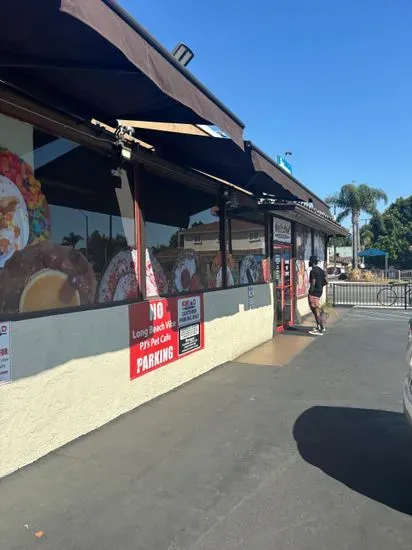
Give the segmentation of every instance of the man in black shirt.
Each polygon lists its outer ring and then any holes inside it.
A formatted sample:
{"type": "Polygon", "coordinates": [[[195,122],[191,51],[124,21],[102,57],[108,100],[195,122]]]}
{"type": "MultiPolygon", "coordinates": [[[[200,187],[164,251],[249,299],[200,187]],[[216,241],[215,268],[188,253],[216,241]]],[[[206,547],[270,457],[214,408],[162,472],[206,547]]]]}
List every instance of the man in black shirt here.
{"type": "Polygon", "coordinates": [[[309,266],[312,268],[310,274],[309,303],[310,308],[315,318],[317,326],[309,333],[315,335],[324,335],[325,329],[321,312],[321,305],[320,303],[324,288],[327,284],[325,272],[318,265],[318,257],[312,256],[309,261],[309,266]]]}

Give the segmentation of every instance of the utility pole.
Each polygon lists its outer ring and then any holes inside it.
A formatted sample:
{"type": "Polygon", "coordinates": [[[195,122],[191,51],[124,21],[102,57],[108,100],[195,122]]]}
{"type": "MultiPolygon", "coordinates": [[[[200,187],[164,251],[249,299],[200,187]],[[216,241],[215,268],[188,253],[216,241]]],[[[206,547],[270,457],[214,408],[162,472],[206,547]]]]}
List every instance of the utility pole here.
{"type": "MultiPolygon", "coordinates": [[[[334,257],[334,266],[336,272],[336,262],[337,264],[336,257],[336,235],[334,235],[333,238],[334,257]]],[[[334,212],[333,217],[336,222],[336,205],[334,205],[334,212]]]]}

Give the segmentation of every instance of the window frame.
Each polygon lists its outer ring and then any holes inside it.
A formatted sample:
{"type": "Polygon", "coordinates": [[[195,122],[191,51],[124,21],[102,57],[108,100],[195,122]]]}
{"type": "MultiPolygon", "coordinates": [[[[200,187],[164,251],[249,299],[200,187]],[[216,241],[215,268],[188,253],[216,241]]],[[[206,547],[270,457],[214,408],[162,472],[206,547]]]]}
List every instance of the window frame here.
{"type": "MultiPolygon", "coordinates": [[[[247,239],[248,243],[262,243],[262,255],[265,261],[268,259],[267,250],[268,231],[267,220],[267,215],[263,212],[261,221],[252,221],[240,216],[227,216],[227,225],[228,229],[227,234],[229,240],[227,249],[225,253],[232,255],[234,254],[232,234],[233,234],[232,221],[237,220],[242,220],[248,223],[259,226],[263,232],[263,244],[262,241],[262,235],[259,235],[259,230],[248,231],[247,229],[243,231],[247,234],[247,239]],[[251,233],[257,233],[257,239],[249,240],[249,238],[251,233]]],[[[247,283],[241,284],[239,283],[234,285],[225,287],[226,289],[243,288],[251,285],[247,283]]],[[[264,276],[263,265],[262,266],[262,281],[253,282],[253,285],[270,284],[264,280],[264,276]]]]}
{"type": "Polygon", "coordinates": [[[250,231],[249,234],[248,238],[249,242],[259,242],[261,241],[261,237],[259,236],[259,232],[255,230],[254,231],[250,231]]]}

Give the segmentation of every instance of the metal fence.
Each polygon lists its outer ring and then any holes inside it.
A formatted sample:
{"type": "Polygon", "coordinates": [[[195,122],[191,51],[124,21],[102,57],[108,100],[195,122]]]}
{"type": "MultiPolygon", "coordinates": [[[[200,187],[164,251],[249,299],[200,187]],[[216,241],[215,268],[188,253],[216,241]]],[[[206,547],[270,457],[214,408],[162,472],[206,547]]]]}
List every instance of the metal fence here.
{"type": "Polygon", "coordinates": [[[401,282],[407,282],[412,281],[412,270],[397,270],[391,269],[387,270],[375,269],[370,270],[378,279],[397,280],[401,282]]]}
{"type": "Polygon", "coordinates": [[[404,308],[405,309],[412,308],[412,283],[401,283],[389,284],[385,283],[343,282],[329,283],[328,290],[328,299],[332,302],[334,306],[349,306],[382,307],[404,308]]]}

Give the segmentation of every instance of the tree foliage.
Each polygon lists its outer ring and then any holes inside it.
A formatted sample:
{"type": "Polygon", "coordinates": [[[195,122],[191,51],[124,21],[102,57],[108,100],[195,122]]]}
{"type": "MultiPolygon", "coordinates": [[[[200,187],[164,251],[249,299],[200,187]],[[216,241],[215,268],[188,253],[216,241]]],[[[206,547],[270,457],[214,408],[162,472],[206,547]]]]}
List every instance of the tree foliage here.
{"type": "Polygon", "coordinates": [[[354,250],[353,265],[356,267],[358,263],[357,251],[359,250],[360,246],[359,219],[362,211],[372,216],[379,216],[377,205],[379,201],[387,201],[386,193],[383,190],[371,187],[365,184],[357,185],[354,181],[352,184],[347,184],[342,187],[339,192],[334,195],[327,198],[325,202],[329,205],[335,206],[341,210],[337,217],[337,221],[340,222],[349,216],[351,217],[353,239],[355,243],[354,250]]]}
{"type": "Polygon", "coordinates": [[[64,236],[61,242],[62,246],[69,246],[73,248],[75,248],[79,242],[83,240],[82,236],[71,231],[68,235],[64,236]]]}
{"type": "Polygon", "coordinates": [[[365,227],[365,231],[371,232],[372,236],[370,247],[379,248],[388,252],[390,260],[402,269],[411,269],[412,267],[412,235],[412,195],[407,198],[399,198],[387,208],[381,216],[372,218],[369,224],[365,227]]]}

